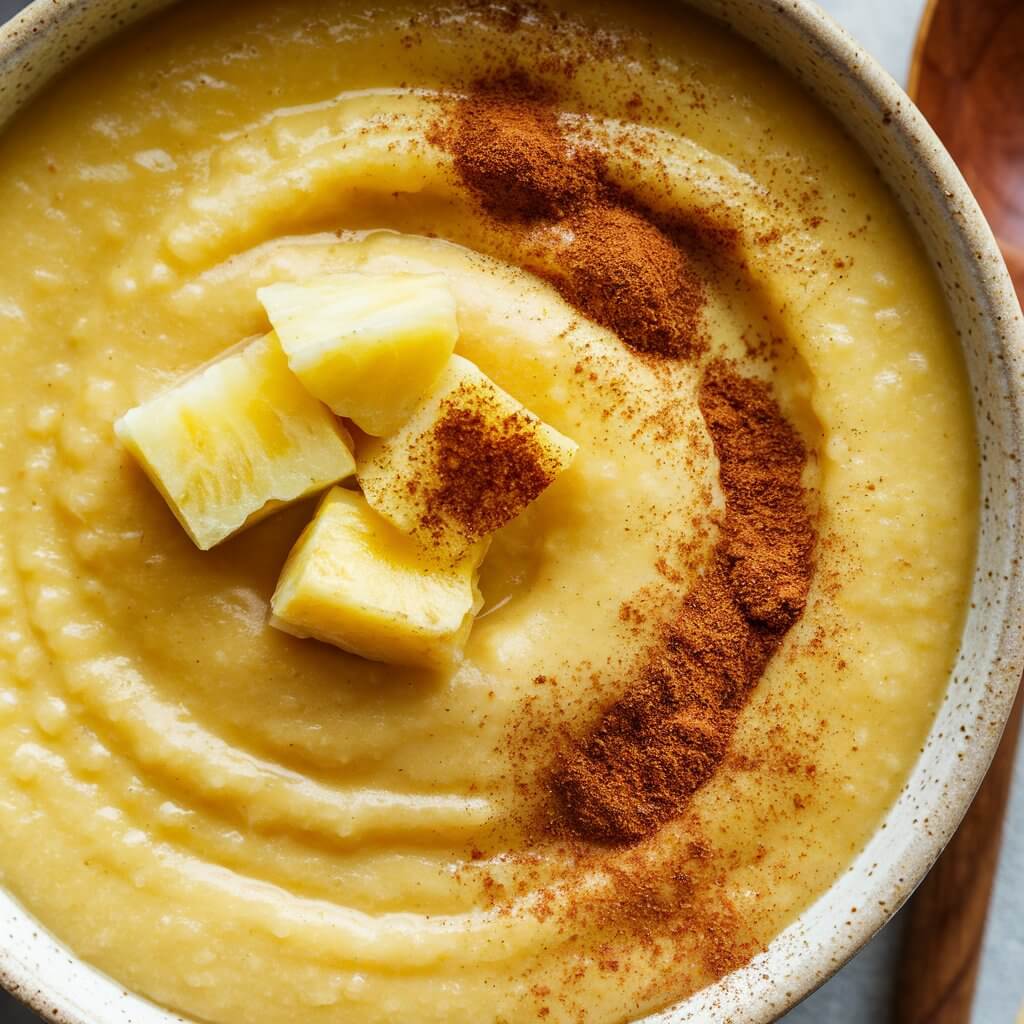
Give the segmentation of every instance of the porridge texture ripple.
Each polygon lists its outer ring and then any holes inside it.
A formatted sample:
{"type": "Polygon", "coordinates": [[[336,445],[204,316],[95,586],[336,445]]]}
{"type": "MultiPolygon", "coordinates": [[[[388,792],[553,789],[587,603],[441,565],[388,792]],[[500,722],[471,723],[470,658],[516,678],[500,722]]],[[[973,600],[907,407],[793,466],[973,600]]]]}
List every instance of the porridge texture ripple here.
{"type": "MultiPolygon", "coordinates": [[[[871,165],[785,73],[715,25],[656,5],[352,2],[182,2],[81,62],[0,137],[0,228],[9,245],[0,289],[0,779],[0,874],[6,887],[77,953],[131,988],[187,1017],[224,1024],[622,1022],[675,1002],[749,960],[834,881],[871,835],[903,785],[940,701],[957,648],[975,547],[977,457],[965,375],[951,323],[924,253],[871,165]],[[355,270],[446,274],[457,300],[461,353],[581,450],[547,490],[544,465],[500,471],[540,498],[495,536],[480,579],[485,604],[460,664],[446,673],[390,668],[267,628],[268,602],[285,556],[312,513],[309,502],[278,513],[209,552],[198,552],[112,432],[117,417],[267,324],[255,291],[269,283],[355,270]]],[[[474,425],[446,424],[453,460],[474,425]]]]}

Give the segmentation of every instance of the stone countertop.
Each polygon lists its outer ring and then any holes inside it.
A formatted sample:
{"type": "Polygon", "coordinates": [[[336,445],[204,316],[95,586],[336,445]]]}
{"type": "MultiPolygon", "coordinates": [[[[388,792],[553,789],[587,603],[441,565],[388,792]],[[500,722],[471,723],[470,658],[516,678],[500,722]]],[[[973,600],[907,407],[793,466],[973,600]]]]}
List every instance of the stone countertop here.
{"type": "MultiPolygon", "coordinates": [[[[1024,999],[1024,887],[1011,881],[1024,878],[1024,747],[1021,747],[1007,833],[986,940],[974,1015],[977,1024],[1012,1024],[1024,999]]],[[[899,915],[835,977],[785,1018],[785,1024],[860,1024],[885,1020],[894,980],[893,971],[903,924],[899,915]]],[[[822,6],[853,34],[900,83],[906,82],[914,36],[926,0],[819,0],[822,6]]],[[[36,1018],[0,993],[0,1024],[32,1024],[36,1018]]],[[[7,19],[23,6],[23,0],[0,0],[0,22],[7,19]]]]}

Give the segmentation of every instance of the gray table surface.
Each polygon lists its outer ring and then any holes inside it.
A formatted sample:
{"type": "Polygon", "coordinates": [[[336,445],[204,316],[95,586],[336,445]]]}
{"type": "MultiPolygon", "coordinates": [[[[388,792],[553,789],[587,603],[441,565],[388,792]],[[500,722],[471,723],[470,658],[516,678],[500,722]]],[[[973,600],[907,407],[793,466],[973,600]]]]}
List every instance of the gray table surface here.
{"type": "MultiPolygon", "coordinates": [[[[1013,1024],[1017,1010],[1024,1000],[1024,888],[1014,882],[1024,878],[1024,755],[1022,751],[1013,797],[1008,838],[1001,862],[993,914],[986,939],[984,964],[973,1015],[978,1024],[1013,1024]]],[[[785,1018],[785,1024],[871,1024],[885,1020],[894,982],[893,967],[901,936],[902,922],[899,914],[864,950],[828,983],[785,1018]]],[[[818,0],[843,25],[902,83],[906,81],[913,39],[925,0],[818,0]]],[[[30,1024],[37,1019],[0,994],[0,1024],[30,1024]]],[[[23,4],[23,0],[0,0],[0,22],[14,14],[23,4]]]]}

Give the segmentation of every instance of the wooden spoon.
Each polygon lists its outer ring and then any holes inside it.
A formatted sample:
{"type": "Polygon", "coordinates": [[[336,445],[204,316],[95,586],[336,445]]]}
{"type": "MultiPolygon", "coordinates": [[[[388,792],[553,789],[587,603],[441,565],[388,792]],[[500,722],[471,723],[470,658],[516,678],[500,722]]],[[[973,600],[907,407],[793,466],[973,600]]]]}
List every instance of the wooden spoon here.
{"type": "MultiPolygon", "coordinates": [[[[921,23],[910,74],[909,92],[952,154],[985,212],[1003,251],[1019,297],[1024,298],[1024,0],[930,0],[921,23]]],[[[894,1024],[968,1024],[999,850],[1024,702],[1022,688],[990,770],[960,828],[911,902],[892,1011],[894,1024]]]]}
{"type": "Polygon", "coordinates": [[[1024,293],[1024,4],[1018,0],[929,0],[919,31],[907,89],[951,153],[983,209],[1003,250],[1019,297],[1024,293]]]}

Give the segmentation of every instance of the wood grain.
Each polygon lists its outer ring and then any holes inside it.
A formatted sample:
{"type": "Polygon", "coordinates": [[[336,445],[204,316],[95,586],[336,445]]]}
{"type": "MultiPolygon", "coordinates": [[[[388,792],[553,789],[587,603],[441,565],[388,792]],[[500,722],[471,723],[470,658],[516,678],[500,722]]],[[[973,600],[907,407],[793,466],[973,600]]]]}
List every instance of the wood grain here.
{"type": "Polygon", "coordinates": [[[1024,294],[1024,2],[1020,0],[932,0],[926,11],[912,63],[909,91],[954,157],[989,220],[1006,257],[1018,295],[1024,294]]]}
{"type": "Polygon", "coordinates": [[[987,915],[998,858],[1004,818],[1024,704],[1024,688],[1019,694],[994,762],[959,830],[911,901],[895,993],[893,1019],[896,1024],[967,1024],[971,1019],[971,1009],[987,915]]]}
{"type": "MultiPolygon", "coordinates": [[[[1024,0],[930,0],[923,18],[911,68],[908,90],[953,155],[989,220],[1004,252],[1019,298],[1024,294],[1024,0]]],[[[991,768],[957,833],[911,902],[892,1014],[893,1024],[969,1024],[972,1005],[1024,705],[1022,688],[991,768]]]]}

